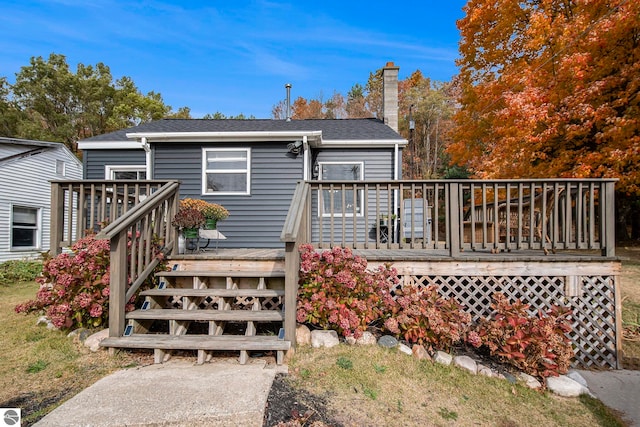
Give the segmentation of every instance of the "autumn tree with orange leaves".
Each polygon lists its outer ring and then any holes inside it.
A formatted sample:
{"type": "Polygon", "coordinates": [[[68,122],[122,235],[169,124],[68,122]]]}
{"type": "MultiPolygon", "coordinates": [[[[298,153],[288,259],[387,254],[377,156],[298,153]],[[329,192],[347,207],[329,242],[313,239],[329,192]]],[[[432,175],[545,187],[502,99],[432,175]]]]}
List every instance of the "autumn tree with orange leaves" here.
{"type": "MultiPolygon", "coordinates": [[[[470,0],[465,7],[466,16],[457,23],[461,33],[458,85],[460,96],[452,137],[455,141],[448,150],[454,161],[468,166],[476,176],[484,178],[566,177],[618,177],[619,215],[638,218],[640,201],[640,2],[633,0],[470,0]]],[[[640,238],[640,222],[635,222],[633,237],[640,238]]]]}

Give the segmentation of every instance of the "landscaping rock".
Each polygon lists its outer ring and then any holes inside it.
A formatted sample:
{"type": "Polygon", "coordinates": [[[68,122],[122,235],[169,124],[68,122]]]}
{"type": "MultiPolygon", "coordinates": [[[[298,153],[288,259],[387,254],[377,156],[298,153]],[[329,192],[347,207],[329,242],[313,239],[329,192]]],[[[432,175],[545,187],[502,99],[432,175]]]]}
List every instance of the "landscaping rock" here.
{"type": "Polygon", "coordinates": [[[532,389],[539,389],[543,386],[542,385],[536,378],[523,372],[521,372],[518,376],[519,379],[524,382],[526,386],[532,389]]]}
{"type": "Polygon", "coordinates": [[[56,329],[56,328],[50,320],[45,316],[40,316],[36,322],[36,325],[46,325],[46,326],[48,330],[52,330],[56,329]]]}
{"type": "Polygon", "coordinates": [[[550,377],[546,378],[546,384],[549,390],[558,395],[565,397],[576,397],[582,394],[588,393],[588,389],[587,389],[582,385],[578,382],[564,375],[556,377],[550,377]]]}
{"type": "Polygon", "coordinates": [[[335,346],[339,344],[339,339],[336,331],[332,330],[315,330],[311,332],[311,344],[313,348],[317,348],[322,347],[330,348],[335,346]]]}
{"type": "Polygon", "coordinates": [[[401,352],[410,356],[414,355],[413,354],[412,350],[407,345],[400,343],[398,346],[398,350],[401,352]]]}
{"type": "Polygon", "coordinates": [[[70,332],[67,336],[67,337],[71,338],[75,341],[77,341],[81,343],[84,343],[89,336],[91,335],[91,331],[85,328],[79,328],[70,332]]]}
{"type": "Polygon", "coordinates": [[[453,360],[454,365],[466,370],[475,375],[477,374],[477,363],[473,359],[468,356],[455,356],[453,360]]]}
{"type": "Polygon", "coordinates": [[[486,366],[481,364],[477,364],[477,371],[478,375],[480,375],[488,377],[494,377],[494,373],[493,372],[490,368],[486,366]]]}
{"type": "Polygon", "coordinates": [[[345,337],[345,343],[349,345],[356,345],[357,340],[356,339],[356,338],[352,336],[347,336],[349,337],[345,337]]]}
{"type": "Polygon", "coordinates": [[[101,350],[100,343],[109,336],[109,329],[105,329],[91,335],[84,340],[84,345],[90,349],[90,351],[95,352],[101,350]]]}
{"type": "Polygon", "coordinates": [[[414,344],[412,348],[412,353],[415,358],[419,360],[431,360],[431,358],[429,354],[423,345],[418,344],[414,344]]]}
{"type": "Polygon", "coordinates": [[[377,344],[382,347],[389,348],[394,348],[398,346],[398,341],[395,337],[387,335],[386,335],[379,337],[377,344]]]}
{"type": "Polygon", "coordinates": [[[566,375],[566,376],[582,385],[583,387],[588,388],[588,386],[587,382],[582,375],[578,372],[574,370],[570,370],[566,375]]]}
{"type": "Polygon", "coordinates": [[[453,356],[445,352],[441,351],[437,351],[435,355],[434,360],[436,362],[447,366],[451,364],[453,360],[453,356]]]}
{"type": "Polygon", "coordinates": [[[296,328],[296,341],[298,345],[303,346],[310,345],[311,343],[311,332],[307,326],[305,325],[298,325],[296,328]]]}
{"type": "Polygon", "coordinates": [[[512,384],[515,384],[517,381],[516,377],[507,372],[505,372],[502,374],[504,378],[512,384]]]}
{"type": "Polygon", "coordinates": [[[375,336],[370,332],[369,331],[365,331],[361,337],[356,340],[356,344],[359,345],[375,345],[377,341],[375,336]]]}

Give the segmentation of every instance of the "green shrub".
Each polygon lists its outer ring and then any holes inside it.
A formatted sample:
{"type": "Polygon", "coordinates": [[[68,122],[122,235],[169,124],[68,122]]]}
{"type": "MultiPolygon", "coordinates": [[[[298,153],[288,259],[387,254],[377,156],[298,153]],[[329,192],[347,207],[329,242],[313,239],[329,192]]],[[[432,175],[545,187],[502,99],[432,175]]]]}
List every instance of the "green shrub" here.
{"type": "Polygon", "coordinates": [[[42,273],[43,263],[40,261],[11,260],[0,263],[0,285],[10,285],[16,283],[34,281],[38,275],[42,273]]]}
{"type": "Polygon", "coordinates": [[[455,344],[464,339],[472,317],[463,310],[462,306],[453,298],[447,299],[440,296],[435,286],[419,287],[415,285],[406,285],[395,292],[397,298],[386,308],[390,313],[384,324],[386,329],[392,333],[401,336],[410,343],[418,343],[428,346],[432,350],[437,349],[447,351],[455,344]]]}
{"type": "MultiPolygon", "coordinates": [[[[110,286],[110,245],[107,239],[96,239],[94,235],[90,235],[75,243],[71,253],[64,253],[45,261],[41,276],[36,279],[40,286],[35,299],[15,306],[15,311],[19,313],[42,312],[49,318],[54,326],[61,329],[74,329],[78,327],[96,327],[107,323],[110,286]]],[[[135,294],[125,307],[126,312],[134,309],[135,294]]],[[[154,244],[154,256],[162,257],[162,254],[154,244]]],[[[155,270],[164,269],[165,262],[161,262],[155,270]]]]}
{"type": "Polygon", "coordinates": [[[567,372],[574,354],[570,341],[566,334],[572,330],[568,318],[571,312],[567,307],[554,306],[545,313],[540,309],[535,317],[528,313],[529,305],[518,300],[512,303],[501,293],[497,293],[493,295],[494,302],[491,304],[494,311],[492,317],[481,319],[478,325],[477,339],[473,343],[476,347],[483,345],[488,348],[492,356],[496,356],[501,360],[512,365],[530,375],[543,377],[556,376],[567,372]]]}
{"type": "Polygon", "coordinates": [[[300,245],[301,258],[300,285],[298,292],[297,313],[297,321],[301,323],[307,322],[325,329],[333,329],[343,336],[353,336],[358,339],[370,324],[385,318],[385,306],[392,303],[390,289],[398,283],[397,272],[388,265],[382,266],[374,271],[367,270],[367,262],[364,258],[354,255],[349,248],[336,247],[318,254],[311,245],[300,245]]]}

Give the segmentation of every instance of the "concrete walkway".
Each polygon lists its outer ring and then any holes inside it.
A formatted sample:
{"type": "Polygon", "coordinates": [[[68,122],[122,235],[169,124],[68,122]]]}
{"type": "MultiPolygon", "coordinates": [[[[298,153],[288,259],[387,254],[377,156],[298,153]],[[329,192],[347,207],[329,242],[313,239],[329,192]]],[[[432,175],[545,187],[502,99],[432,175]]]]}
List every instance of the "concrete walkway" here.
{"type": "MultiPolygon", "coordinates": [[[[217,358],[211,363],[196,366],[191,359],[173,359],[166,363],[122,370],[102,379],[61,405],[33,426],[40,427],[71,427],[90,426],[95,427],[132,426],[262,426],[266,402],[275,374],[279,372],[287,372],[287,367],[268,364],[264,359],[250,359],[246,365],[239,365],[237,358],[217,358]]],[[[631,426],[640,427],[640,371],[619,370],[599,371],[579,370],[591,393],[606,405],[621,412],[631,426]]]]}
{"type": "Polygon", "coordinates": [[[636,427],[640,427],[640,371],[622,370],[594,371],[579,370],[580,375],[586,380],[589,389],[595,397],[602,401],[605,405],[622,413],[625,420],[629,421],[631,426],[636,427]]]}
{"type": "Polygon", "coordinates": [[[287,367],[267,364],[265,360],[252,359],[245,365],[239,365],[237,358],[229,359],[217,359],[212,363],[196,365],[191,361],[181,360],[172,360],[166,363],[119,371],[98,381],[54,410],[33,426],[42,427],[69,427],[90,426],[95,427],[118,426],[262,426],[266,401],[276,372],[286,372],[287,367]]]}

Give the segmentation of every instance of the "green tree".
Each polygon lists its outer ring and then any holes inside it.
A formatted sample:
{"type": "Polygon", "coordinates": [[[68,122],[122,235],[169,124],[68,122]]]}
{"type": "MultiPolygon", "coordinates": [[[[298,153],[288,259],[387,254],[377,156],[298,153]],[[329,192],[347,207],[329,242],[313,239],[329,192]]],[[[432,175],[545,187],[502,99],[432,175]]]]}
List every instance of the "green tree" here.
{"type": "Polygon", "coordinates": [[[9,137],[13,137],[19,135],[19,128],[20,124],[24,118],[22,113],[19,108],[15,105],[15,102],[10,99],[11,89],[10,85],[5,77],[0,77],[0,136],[9,137]]]}
{"type": "Polygon", "coordinates": [[[191,117],[189,108],[183,107],[172,113],[171,107],[165,104],[160,94],[152,91],[145,95],[140,92],[131,78],[125,76],[114,82],[109,67],[102,63],[91,65],[78,64],[74,74],[70,68],[64,55],[52,53],[47,59],[40,57],[32,57],[28,66],[23,66],[17,74],[14,86],[8,84],[6,78],[0,78],[0,133],[9,136],[63,142],[73,149],[78,140],[170,116],[185,118],[191,117]]]}

